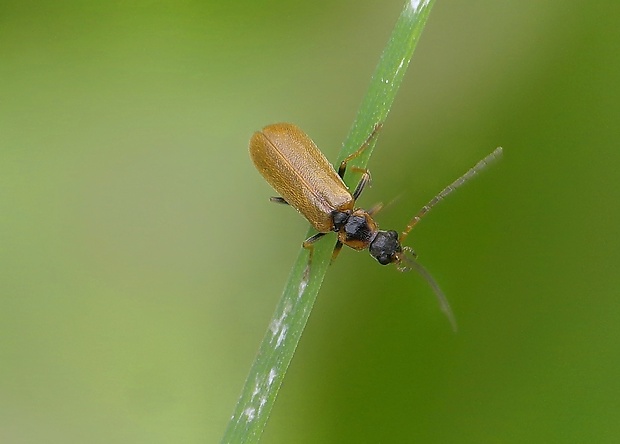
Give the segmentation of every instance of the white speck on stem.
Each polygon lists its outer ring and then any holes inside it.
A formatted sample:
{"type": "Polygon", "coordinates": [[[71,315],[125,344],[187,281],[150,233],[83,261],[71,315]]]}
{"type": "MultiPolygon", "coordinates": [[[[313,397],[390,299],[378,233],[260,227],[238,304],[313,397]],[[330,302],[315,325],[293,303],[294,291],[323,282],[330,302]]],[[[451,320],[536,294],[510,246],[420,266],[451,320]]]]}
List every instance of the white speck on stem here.
{"type": "Polygon", "coordinates": [[[409,4],[410,8],[416,11],[422,8],[423,7],[427,6],[430,0],[410,0],[409,4]]]}
{"type": "Polygon", "coordinates": [[[278,333],[282,324],[282,320],[280,319],[274,319],[270,324],[270,326],[269,327],[274,337],[277,333],[278,333]]]}
{"type": "Polygon", "coordinates": [[[273,319],[269,326],[273,336],[272,339],[278,335],[284,323],[284,321],[290,312],[292,308],[291,304],[287,304],[279,318],[273,319]]]}
{"type": "Polygon", "coordinates": [[[247,422],[250,422],[254,420],[255,418],[256,409],[253,407],[248,407],[250,408],[245,409],[243,413],[247,418],[247,422]]]}
{"type": "Polygon", "coordinates": [[[259,416],[262,409],[265,405],[267,402],[267,400],[265,396],[263,396],[264,397],[260,397],[258,412],[259,416]]]}
{"type": "Polygon", "coordinates": [[[254,390],[253,390],[251,399],[253,400],[260,391],[261,389],[259,382],[256,382],[254,390]]]}
{"type": "Polygon", "coordinates": [[[401,59],[401,60],[395,72],[395,75],[398,74],[405,64],[406,59],[401,59]]]}
{"type": "Polygon", "coordinates": [[[274,380],[277,375],[275,368],[271,368],[270,372],[269,373],[267,381],[269,387],[270,386],[271,386],[274,380]]]}
{"type": "Polygon", "coordinates": [[[304,293],[308,283],[307,280],[308,279],[302,279],[299,285],[298,292],[298,298],[300,298],[303,294],[304,293]]]}
{"type": "Polygon", "coordinates": [[[283,325],[279,335],[277,339],[275,347],[279,347],[284,340],[286,336],[288,328],[288,325],[283,325]]]}

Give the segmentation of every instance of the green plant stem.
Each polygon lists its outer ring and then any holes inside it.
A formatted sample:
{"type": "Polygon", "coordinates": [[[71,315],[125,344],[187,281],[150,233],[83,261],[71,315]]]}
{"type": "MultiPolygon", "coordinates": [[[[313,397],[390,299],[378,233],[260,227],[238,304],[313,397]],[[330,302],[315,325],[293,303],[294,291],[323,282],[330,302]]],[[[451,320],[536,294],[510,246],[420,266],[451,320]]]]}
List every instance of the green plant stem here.
{"type": "MultiPolygon", "coordinates": [[[[221,443],[258,443],[274,404],[278,392],[302,334],[328,267],[334,243],[323,240],[315,244],[311,273],[309,277],[304,277],[309,253],[302,248],[293,267],[287,283],[256,357],[221,443]]],[[[430,11],[435,0],[412,0],[406,2],[371,80],[368,91],[363,100],[353,125],[339,155],[339,161],[356,150],[366,139],[377,123],[385,121],[430,11]]],[[[376,141],[376,137],[362,155],[355,159],[356,166],[365,168],[376,141]]],[[[347,182],[351,179],[347,173],[347,182]]]]}

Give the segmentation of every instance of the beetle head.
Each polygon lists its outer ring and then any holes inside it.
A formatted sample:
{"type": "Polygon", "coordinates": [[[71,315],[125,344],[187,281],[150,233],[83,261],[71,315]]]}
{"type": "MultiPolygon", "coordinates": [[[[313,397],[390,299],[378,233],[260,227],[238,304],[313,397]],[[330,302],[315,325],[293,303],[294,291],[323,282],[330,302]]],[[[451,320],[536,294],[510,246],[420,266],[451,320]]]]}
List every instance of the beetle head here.
{"type": "Polygon", "coordinates": [[[396,263],[400,271],[403,271],[406,267],[401,267],[403,260],[405,250],[412,251],[409,247],[402,247],[398,238],[398,233],[392,229],[387,231],[378,231],[377,234],[369,246],[369,252],[380,264],[385,265],[392,263],[396,263]]]}

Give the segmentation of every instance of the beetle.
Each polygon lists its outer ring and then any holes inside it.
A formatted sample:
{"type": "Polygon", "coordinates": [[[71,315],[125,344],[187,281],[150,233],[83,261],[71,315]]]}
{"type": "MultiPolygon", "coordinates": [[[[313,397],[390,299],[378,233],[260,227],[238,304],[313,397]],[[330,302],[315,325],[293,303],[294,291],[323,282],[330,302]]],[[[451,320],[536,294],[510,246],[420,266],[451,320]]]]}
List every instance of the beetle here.
{"type": "Polygon", "coordinates": [[[343,160],[337,172],[316,145],[299,127],[289,123],[275,123],[254,133],[249,144],[250,157],[259,172],[280,196],[270,198],[275,202],[291,205],[307,219],[318,232],[303,242],[303,247],[310,250],[308,271],[310,266],[314,243],[328,233],[336,231],[338,238],[332,257],[334,261],[344,244],[356,250],[368,249],[371,255],[382,265],[395,264],[400,272],[414,268],[424,277],[436,293],[445,312],[454,324],[447,300],[432,277],[422,266],[404,253],[408,252],[415,258],[414,251],[403,243],[410,231],[431,208],[485,167],[488,163],[501,155],[503,148],[499,147],[434,197],[413,217],[400,236],[395,230],[380,230],[372,216],[381,209],[381,204],[368,210],[355,207],[355,203],[370,181],[370,172],[366,169],[355,168],[363,175],[352,193],[343,181],[348,162],[359,156],[372,142],[382,125],[377,124],[363,144],[354,152],[343,160]]]}

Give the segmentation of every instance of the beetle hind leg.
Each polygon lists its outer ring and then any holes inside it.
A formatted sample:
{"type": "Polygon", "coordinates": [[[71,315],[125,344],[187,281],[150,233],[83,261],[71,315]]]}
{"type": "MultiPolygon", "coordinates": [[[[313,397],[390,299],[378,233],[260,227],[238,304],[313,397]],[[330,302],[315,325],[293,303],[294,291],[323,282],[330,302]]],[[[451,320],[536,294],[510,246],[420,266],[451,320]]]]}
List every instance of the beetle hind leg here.
{"type": "Polygon", "coordinates": [[[303,242],[302,246],[309,251],[308,267],[310,267],[314,251],[314,243],[328,233],[323,233],[319,232],[310,237],[303,242]]]}
{"type": "Polygon", "coordinates": [[[305,249],[309,250],[309,255],[307,264],[304,273],[302,282],[307,283],[310,274],[313,255],[314,253],[314,243],[328,233],[322,233],[320,232],[313,235],[304,241],[302,245],[305,249]]]}

